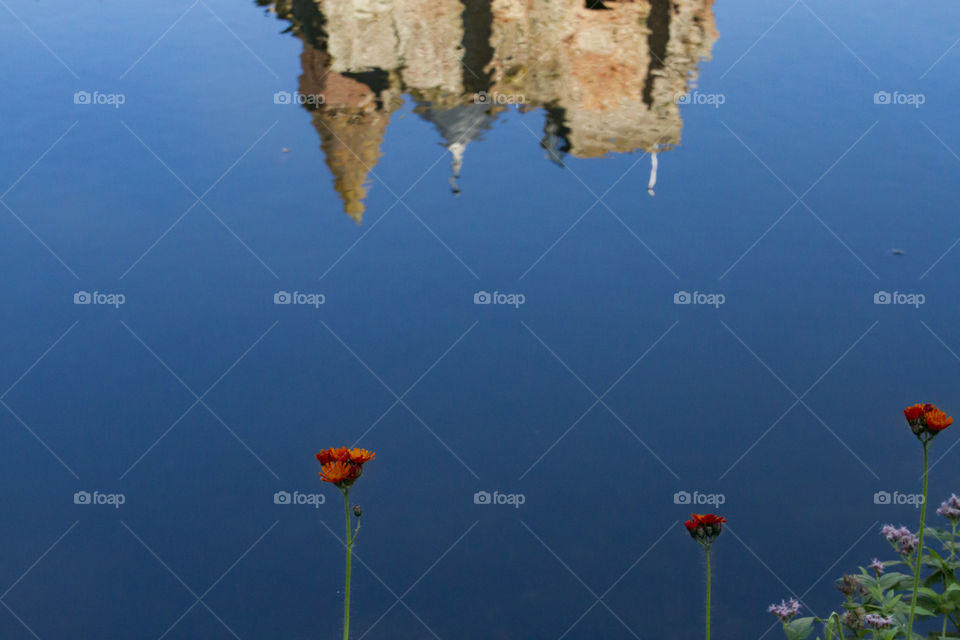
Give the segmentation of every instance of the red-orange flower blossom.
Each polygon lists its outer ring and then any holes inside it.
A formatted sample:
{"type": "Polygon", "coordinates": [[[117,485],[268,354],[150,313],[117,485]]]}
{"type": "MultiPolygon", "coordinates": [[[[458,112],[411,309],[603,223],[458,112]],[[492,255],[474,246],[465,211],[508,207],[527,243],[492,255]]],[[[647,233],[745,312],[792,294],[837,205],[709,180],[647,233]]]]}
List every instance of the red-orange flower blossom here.
{"type": "Polygon", "coordinates": [[[375,453],[366,449],[341,447],[325,449],[316,454],[316,458],[321,464],[320,476],[323,481],[332,483],[342,488],[350,486],[362,473],[364,464],[375,458],[375,453]]]}
{"type": "Polygon", "coordinates": [[[914,423],[924,414],[925,404],[916,404],[911,406],[904,410],[905,417],[909,423],[914,423]]]}
{"type": "Polygon", "coordinates": [[[323,481],[338,484],[354,480],[359,476],[360,469],[357,465],[353,465],[348,462],[334,461],[322,465],[319,474],[323,481]]]}
{"type": "Polygon", "coordinates": [[[685,522],[684,525],[692,538],[706,546],[710,545],[722,531],[722,523],[727,522],[726,518],[713,514],[695,514],[691,514],[691,519],[685,522]]]}
{"type": "Polygon", "coordinates": [[[691,514],[691,519],[699,524],[706,525],[716,525],[727,521],[725,517],[714,515],[716,514],[691,514]]]}
{"type": "Polygon", "coordinates": [[[935,409],[924,414],[924,420],[928,428],[934,432],[938,432],[946,428],[951,425],[953,421],[952,417],[947,416],[946,413],[939,409],[935,409]]]}
{"type": "Polygon", "coordinates": [[[908,423],[915,435],[922,439],[929,439],[952,424],[953,419],[934,405],[929,403],[915,404],[905,409],[904,414],[908,423]]]}

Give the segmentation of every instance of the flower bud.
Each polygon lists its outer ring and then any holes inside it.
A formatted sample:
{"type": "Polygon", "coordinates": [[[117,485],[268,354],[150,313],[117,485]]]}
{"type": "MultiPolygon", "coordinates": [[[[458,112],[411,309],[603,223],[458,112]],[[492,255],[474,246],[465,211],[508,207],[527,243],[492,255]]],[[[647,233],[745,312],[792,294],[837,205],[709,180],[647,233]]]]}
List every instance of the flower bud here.
{"type": "Polygon", "coordinates": [[[358,504],[353,506],[353,514],[359,519],[362,515],[362,510],[361,506],[358,504]]]}

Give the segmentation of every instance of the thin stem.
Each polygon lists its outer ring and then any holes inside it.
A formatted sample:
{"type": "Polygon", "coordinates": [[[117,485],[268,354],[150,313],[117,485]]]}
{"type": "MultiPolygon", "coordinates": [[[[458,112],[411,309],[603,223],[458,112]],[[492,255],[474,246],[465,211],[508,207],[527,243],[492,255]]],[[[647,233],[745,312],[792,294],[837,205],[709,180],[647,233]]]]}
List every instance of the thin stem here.
{"type": "Polygon", "coordinates": [[[351,593],[352,552],[352,550],[355,536],[351,536],[351,528],[349,498],[349,489],[344,487],[343,491],[345,508],[346,526],[346,560],[345,583],[344,620],[343,640],[349,640],[350,597],[351,593]]]}
{"type": "Polygon", "coordinates": [[[923,501],[921,505],[921,516],[916,563],[914,574],[914,581],[911,602],[907,636],[907,640],[913,640],[912,630],[915,610],[917,601],[922,560],[924,539],[926,505],[927,501],[928,465],[928,454],[929,440],[923,440],[923,501]]]}
{"type": "Polygon", "coordinates": [[[951,562],[955,559],[955,547],[957,528],[957,520],[951,520],[952,526],[952,532],[950,544],[950,554],[949,558],[951,562]]]}
{"type": "Polygon", "coordinates": [[[706,621],[705,634],[706,640],[710,640],[711,605],[711,567],[710,546],[705,547],[706,557],[706,621]]]}
{"type": "MultiPolygon", "coordinates": [[[[952,531],[950,543],[950,554],[948,562],[952,565],[955,555],[955,548],[957,525],[957,520],[951,520],[952,527],[952,531]]],[[[949,615],[945,613],[942,628],[941,637],[944,638],[946,637],[947,626],[950,619],[949,615]]],[[[947,582],[947,577],[945,572],[943,576],[944,592],[946,592],[947,582]]],[[[954,577],[954,571],[951,567],[951,577],[954,577]]]]}
{"type": "Polygon", "coordinates": [[[841,622],[839,616],[836,616],[834,619],[836,628],[837,628],[838,637],[842,640],[844,639],[844,633],[841,626],[841,622]]]}
{"type": "MultiPolygon", "coordinates": [[[[954,539],[956,535],[956,521],[952,521],[952,530],[953,528],[951,539],[949,543],[950,547],[950,554],[948,563],[952,563],[954,556],[954,539]]],[[[949,619],[949,615],[945,614],[942,626],[941,635],[941,639],[946,638],[947,627],[949,619]]],[[[942,573],[943,580],[944,594],[946,594],[947,584],[947,578],[946,571],[942,573]]]]}

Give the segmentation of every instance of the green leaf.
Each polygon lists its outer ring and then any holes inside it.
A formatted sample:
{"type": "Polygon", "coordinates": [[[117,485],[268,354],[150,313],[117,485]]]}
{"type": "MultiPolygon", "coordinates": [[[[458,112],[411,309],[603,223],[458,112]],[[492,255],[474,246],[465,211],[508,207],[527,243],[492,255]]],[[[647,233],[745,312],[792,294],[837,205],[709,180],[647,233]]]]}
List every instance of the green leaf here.
{"type": "Polygon", "coordinates": [[[815,617],[804,617],[802,618],[796,618],[785,624],[784,627],[788,640],[804,640],[812,634],[813,630],[813,625],[815,621],[815,617]]]}
{"type": "Polygon", "coordinates": [[[877,584],[882,590],[902,588],[901,583],[905,586],[908,584],[912,585],[913,577],[899,572],[891,572],[881,576],[877,584]]]}

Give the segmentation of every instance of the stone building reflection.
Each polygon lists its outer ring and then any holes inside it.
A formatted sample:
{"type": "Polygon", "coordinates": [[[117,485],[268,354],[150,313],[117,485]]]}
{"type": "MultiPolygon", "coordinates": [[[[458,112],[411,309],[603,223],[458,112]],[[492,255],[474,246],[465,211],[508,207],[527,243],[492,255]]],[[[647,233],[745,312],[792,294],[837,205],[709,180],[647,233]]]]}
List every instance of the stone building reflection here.
{"type": "Polygon", "coordinates": [[[677,100],[696,78],[698,62],[709,57],[717,35],[711,0],[588,0],[557,2],[542,0],[258,0],[290,25],[289,30],[302,40],[300,94],[324,96],[322,104],[309,105],[325,157],[347,214],[361,223],[372,169],[377,165],[387,124],[407,94],[415,104],[414,112],[435,126],[451,156],[451,188],[456,192],[468,145],[481,138],[502,112],[514,103],[523,111],[542,107],[546,115],[541,142],[548,158],[561,165],[568,154],[580,158],[599,157],[609,153],[646,152],[652,155],[650,191],[655,181],[656,155],[680,143],[682,122],[677,100]]]}

